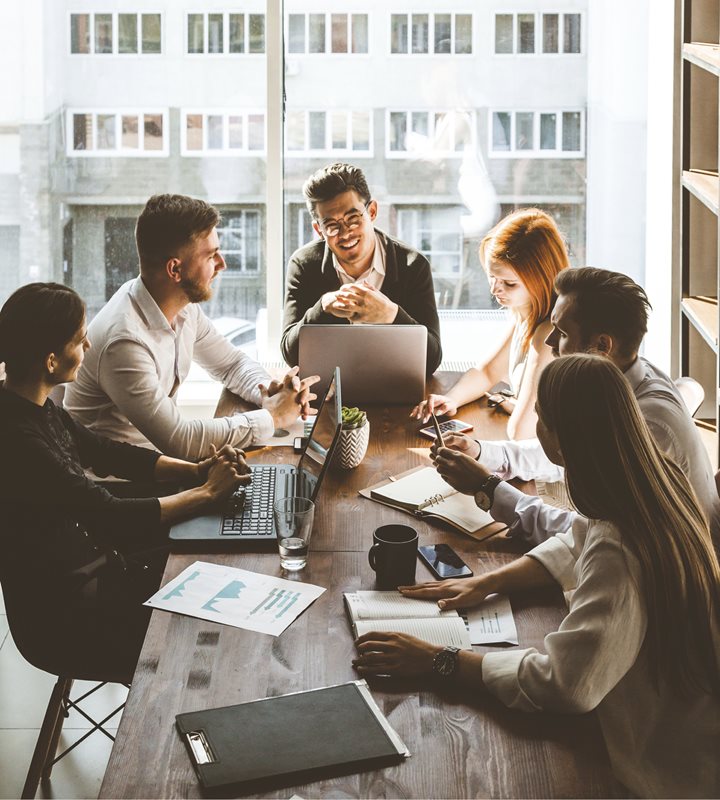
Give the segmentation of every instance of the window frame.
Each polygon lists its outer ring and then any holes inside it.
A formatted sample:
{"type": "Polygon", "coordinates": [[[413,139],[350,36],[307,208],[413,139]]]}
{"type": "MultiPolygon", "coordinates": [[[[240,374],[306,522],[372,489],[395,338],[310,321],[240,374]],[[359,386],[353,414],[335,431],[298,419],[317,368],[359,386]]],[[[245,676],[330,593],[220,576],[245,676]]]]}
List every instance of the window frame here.
{"type": "Polygon", "coordinates": [[[265,109],[252,108],[230,109],[183,107],[180,111],[180,153],[182,157],[195,158],[235,157],[243,158],[267,158],[267,115],[265,109]],[[203,146],[201,150],[187,149],[187,119],[188,115],[201,115],[203,119],[203,146]],[[207,120],[208,116],[221,116],[223,120],[223,147],[219,149],[211,149],[207,148],[208,130],[207,120]],[[259,115],[263,117],[263,149],[248,149],[248,118],[252,115],[259,115]],[[242,116],[244,120],[244,148],[229,148],[229,117],[242,116]]]}
{"type": "MultiPolygon", "coordinates": [[[[235,217],[240,216],[243,221],[243,233],[246,217],[251,214],[257,216],[258,229],[256,261],[258,268],[253,270],[247,269],[244,265],[239,268],[226,264],[226,274],[230,277],[257,277],[263,274],[263,215],[264,211],[262,207],[246,207],[221,211],[221,223],[217,229],[219,237],[229,227],[222,224],[231,216],[235,217]]],[[[238,253],[239,251],[229,249],[223,246],[221,241],[221,251],[224,257],[229,253],[238,253]]],[[[246,249],[242,251],[244,262],[246,253],[246,249]]],[[[245,237],[242,242],[245,243],[245,237]]]]}
{"type": "Polygon", "coordinates": [[[437,57],[458,58],[471,58],[480,56],[481,52],[477,45],[477,14],[475,10],[455,8],[451,10],[435,11],[423,9],[415,11],[389,11],[387,16],[388,46],[388,55],[392,58],[433,58],[437,57]],[[431,18],[428,34],[428,53],[414,53],[410,52],[412,45],[412,15],[426,14],[431,18]],[[448,53],[438,53],[434,52],[435,42],[435,16],[449,14],[451,18],[451,34],[452,50],[448,53]],[[402,53],[396,53],[392,51],[392,17],[405,15],[409,20],[408,52],[402,53]],[[470,53],[458,53],[454,52],[456,41],[456,18],[460,15],[470,16],[471,20],[470,53]]]}
{"type": "Polygon", "coordinates": [[[374,152],[374,117],[372,109],[344,109],[340,108],[326,109],[286,109],[286,125],[290,114],[303,114],[305,147],[301,149],[289,149],[287,134],[284,138],[284,158],[304,158],[320,156],[331,157],[374,158],[374,152]],[[330,116],[334,113],[342,113],[346,115],[346,129],[348,140],[352,143],[353,122],[352,117],[353,113],[366,113],[369,121],[369,146],[367,150],[356,150],[351,148],[337,149],[332,147],[332,134],[330,116]],[[309,148],[310,134],[310,113],[325,113],[325,142],[327,146],[323,149],[309,148]]]}
{"type": "Polygon", "coordinates": [[[73,158],[165,158],[169,157],[169,140],[170,136],[169,123],[169,108],[149,108],[127,107],[118,108],[96,107],[91,108],[81,107],[66,107],[65,133],[66,137],[66,157],[73,158]],[[101,115],[115,116],[115,135],[117,146],[113,149],[105,149],[99,150],[96,145],[92,150],[78,150],[73,148],[74,134],[74,115],[92,115],[93,142],[97,143],[97,117],[101,115]],[[162,140],[163,144],[162,150],[144,150],[144,136],[139,135],[139,141],[143,145],[136,150],[125,150],[120,147],[122,132],[122,116],[136,116],[143,121],[138,124],[139,132],[144,126],[144,117],[151,115],[158,115],[162,116],[163,134],[162,140]]]}
{"type": "Polygon", "coordinates": [[[111,58],[115,57],[124,58],[155,58],[166,55],[165,30],[165,11],[158,9],[144,9],[140,11],[125,10],[117,11],[90,10],[85,9],[81,10],[71,10],[67,12],[67,55],[73,58],[111,58]],[[119,14],[136,14],[138,23],[137,34],[137,40],[139,51],[135,53],[119,53],[119,14]],[[156,15],[160,17],[160,51],[156,53],[145,53],[140,51],[142,44],[142,19],[145,15],[149,16],[156,15]],[[95,53],[95,26],[94,19],[97,14],[104,15],[112,15],[112,53],[95,53]],[[90,19],[89,53],[76,53],[72,52],[73,17],[79,15],[88,15],[90,19]]]}
{"type": "MultiPolygon", "coordinates": [[[[421,113],[427,114],[432,121],[433,131],[434,136],[435,117],[439,114],[469,114],[471,135],[469,144],[474,150],[477,146],[477,113],[475,109],[409,108],[397,108],[387,107],[385,111],[385,157],[391,159],[414,159],[426,157],[426,153],[409,150],[391,150],[391,114],[400,113],[406,113],[406,120],[410,123],[412,114],[421,113]]],[[[432,150],[432,157],[453,158],[463,158],[463,149],[454,149],[432,150]]],[[[455,140],[453,135],[453,145],[455,140]]]]}
{"type": "MultiPolygon", "coordinates": [[[[372,48],[373,32],[372,15],[367,9],[345,9],[341,11],[317,10],[308,9],[295,11],[285,10],[283,22],[284,42],[284,56],[286,60],[292,60],[298,58],[333,58],[337,57],[342,59],[351,58],[370,58],[373,54],[372,48]],[[355,15],[363,15],[367,17],[368,42],[367,52],[361,53],[353,53],[351,49],[346,52],[332,52],[332,15],[343,14],[349,18],[355,15]],[[322,14],[325,18],[325,51],[317,53],[308,53],[309,41],[309,16],[322,14]],[[289,23],[291,14],[304,16],[304,52],[289,52],[290,38],[289,23]]],[[[348,31],[348,41],[351,47],[352,31],[352,23],[350,18],[350,24],[348,31]]]]}
{"type": "Polygon", "coordinates": [[[195,59],[200,58],[266,58],[268,47],[267,38],[268,34],[267,19],[268,15],[266,10],[256,10],[244,8],[197,10],[183,9],[183,36],[182,53],[183,57],[195,59]],[[230,52],[230,29],[229,18],[230,14],[244,14],[246,18],[245,23],[245,50],[241,52],[230,52]],[[197,53],[192,53],[188,51],[189,15],[202,14],[203,18],[203,52],[197,53]],[[212,53],[208,52],[209,34],[208,15],[223,14],[223,43],[222,52],[212,53]],[[249,48],[250,44],[250,15],[261,15],[264,19],[264,46],[262,52],[250,52],[249,48]]]}
{"type": "MultiPolygon", "coordinates": [[[[433,278],[449,280],[457,280],[461,277],[463,270],[463,261],[465,254],[465,242],[461,225],[458,218],[458,226],[456,231],[443,231],[458,237],[459,250],[422,250],[419,246],[419,242],[413,243],[402,228],[403,215],[411,213],[416,217],[414,224],[417,231],[425,230],[419,226],[418,218],[421,212],[426,211],[431,212],[451,209],[462,209],[462,204],[454,202],[428,203],[394,202],[392,207],[396,215],[397,236],[420,252],[430,263],[433,278]],[[434,260],[439,263],[441,255],[455,255],[459,256],[457,271],[442,271],[433,267],[434,260]]],[[[431,232],[437,229],[430,228],[431,232]]]]}
{"type": "Polygon", "coordinates": [[[565,10],[549,7],[541,10],[513,11],[505,9],[492,11],[492,33],[491,56],[498,58],[518,57],[523,58],[549,58],[586,57],[586,10],[565,10]],[[522,15],[534,15],[535,22],[534,51],[525,53],[519,52],[517,48],[517,18],[522,15]],[[558,42],[559,48],[557,52],[543,52],[542,45],[542,30],[543,15],[557,14],[559,18],[558,35],[558,42]],[[500,53],[496,51],[497,31],[497,16],[512,16],[513,21],[512,30],[512,51],[508,53],[500,53]],[[565,28],[565,16],[576,15],[580,17],[580,48],[578,52],[565,52],[563,48],[565,28]]]}
{"type": "Polygon", "coordinates": [[[586,159],[586,110],[574,107],[530,109],[524,108],[488,107],[487,131],[488,139],[487,156],[491,159],[549,158],[554,159],[586,159]],[[580,117],[580,150],[562,150],[563,118],[563,113],[578,113],[580,117]],[[533,140],[537,143],[532,149],[520,150],[515,148],[516,132],[516,114],[533,113],[533,140]],[[511,115],[510,142],[511,146],[509,150],[495,150],[493,146],[493,119],[495,113],[505,113],[511,115]],[[557,118],[556,125],[556,145],[556,149],[540,149],[541,118],[543,114],[555,114],[557,118]]]}

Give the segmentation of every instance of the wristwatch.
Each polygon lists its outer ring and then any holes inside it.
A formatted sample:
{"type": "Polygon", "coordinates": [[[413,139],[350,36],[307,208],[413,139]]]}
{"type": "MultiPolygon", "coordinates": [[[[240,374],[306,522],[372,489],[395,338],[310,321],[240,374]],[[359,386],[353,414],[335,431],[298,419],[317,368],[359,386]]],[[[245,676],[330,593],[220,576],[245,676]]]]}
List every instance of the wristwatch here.
{"type": "Polygon", "coordinates": [[[446,646],[443,650],[436,654],[432,663],[432,672],[444,678],[447,678],[454,674],[457,668],[459,648],[454,646],[446,646]]]}
{"type": "Polygon", "coordinates": [[[481,509],[488,512],[493,503],[495,490],[498,484],[503,480],[496,475],[490,474],[483,482],[474,497],[476,505],[481,509]]]}

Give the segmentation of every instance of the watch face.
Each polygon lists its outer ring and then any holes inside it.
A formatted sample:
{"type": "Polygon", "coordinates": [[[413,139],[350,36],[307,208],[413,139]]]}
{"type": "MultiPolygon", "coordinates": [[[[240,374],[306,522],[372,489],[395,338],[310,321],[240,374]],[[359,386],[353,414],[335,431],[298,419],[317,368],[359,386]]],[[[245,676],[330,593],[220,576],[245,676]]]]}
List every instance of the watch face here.
{"type": "Polygon", "coordinates": [[[456,666],[457,654],[457,650],[451,651],[445,649],[436,655],[433,664],[434,671],[443,676],[450,676],[454,671],[456,666]]]}
{"type": "Polygon", "coordinates": [[[482,491],[478,491],[475,496],[475,501],[477,506],[483,510],[488,512],[492,504],[492,500],[486,492],[482,491]]]}

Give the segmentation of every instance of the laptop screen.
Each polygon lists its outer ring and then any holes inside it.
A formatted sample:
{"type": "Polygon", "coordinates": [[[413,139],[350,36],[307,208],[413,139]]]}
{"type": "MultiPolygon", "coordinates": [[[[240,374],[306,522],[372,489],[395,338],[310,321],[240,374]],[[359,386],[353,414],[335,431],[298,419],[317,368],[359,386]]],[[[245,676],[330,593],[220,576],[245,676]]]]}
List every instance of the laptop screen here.
{"type": "Polygon", "coordinates": [[[327,465],[328,458],[332,456],[333,448],[337,433],[342,421],[342,411],[339,381],[339,370],[336,370],[329,385],[328,389],[317,415],[312,431],[298,466],[304,478],[309,479],[313,497],[317,492],[317,485],[322,474],[327,465]]]}

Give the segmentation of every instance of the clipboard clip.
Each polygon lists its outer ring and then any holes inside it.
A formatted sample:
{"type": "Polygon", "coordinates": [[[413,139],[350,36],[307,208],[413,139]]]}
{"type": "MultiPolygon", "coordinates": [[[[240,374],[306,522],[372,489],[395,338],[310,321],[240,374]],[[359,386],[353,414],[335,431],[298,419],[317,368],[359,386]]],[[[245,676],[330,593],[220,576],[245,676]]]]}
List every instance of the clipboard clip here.
{"type": "Polygon", "coordinates": [[[212,763],[216,763],[217,760],[212,751],[204,731],[200,730],[198,731],[190,731],[185,734],[188,747],[197,766],[198,765],[212,763]]]}

